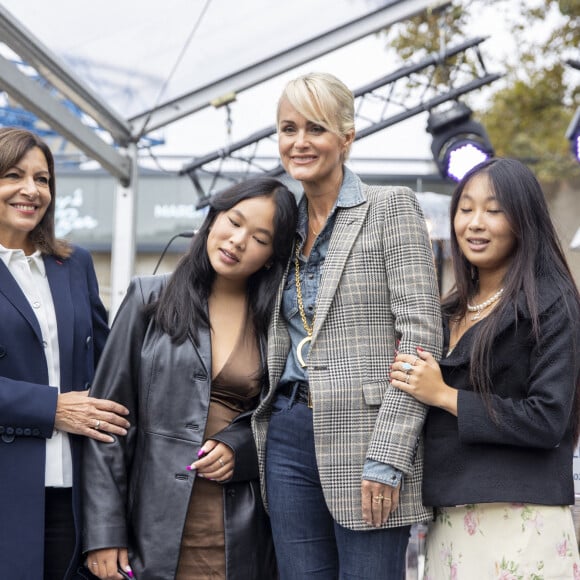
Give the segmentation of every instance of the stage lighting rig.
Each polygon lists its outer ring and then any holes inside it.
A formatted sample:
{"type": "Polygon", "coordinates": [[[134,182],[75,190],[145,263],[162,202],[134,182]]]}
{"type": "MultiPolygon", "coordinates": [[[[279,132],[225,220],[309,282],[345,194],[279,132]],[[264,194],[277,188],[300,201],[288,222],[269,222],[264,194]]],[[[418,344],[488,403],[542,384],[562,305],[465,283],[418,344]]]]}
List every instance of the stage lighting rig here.
{"type": "Polygon", "coordinates": [[[431,134],[433,138],[431,148],[433,156],[442,177],[453,180],[458,181],[473,167],[494,155],[494,151],[484,127],[472,119],[472,110],[462,102],[454,101],[452,106],[444,110],[431,111],[427,124],[427,132],[431,134]]]}

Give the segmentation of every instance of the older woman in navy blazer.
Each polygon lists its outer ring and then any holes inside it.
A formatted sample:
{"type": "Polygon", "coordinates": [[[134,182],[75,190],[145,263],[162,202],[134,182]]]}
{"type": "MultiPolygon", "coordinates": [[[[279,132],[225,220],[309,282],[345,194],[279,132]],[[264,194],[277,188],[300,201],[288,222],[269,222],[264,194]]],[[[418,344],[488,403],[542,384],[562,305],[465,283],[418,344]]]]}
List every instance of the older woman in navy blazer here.
{"type": "Polygon", "coordinates": [[[49,147],[34,134],[17,128],[2,128],[0,132],[0,324],[0,555],[0,578],[24,580],[61,580],[75,577],[80,564],[80,513],[78,485],[82,434],[106,442],[112,438],[106,432],[122,435],[129,423],[121,416],[127,411],[119,404],[87,397],[87,387],[108,334],[105,310],[100,300],[93,264],[88,252],[68,245],[54,236],[55,190],[54,163],[49,147]]]}

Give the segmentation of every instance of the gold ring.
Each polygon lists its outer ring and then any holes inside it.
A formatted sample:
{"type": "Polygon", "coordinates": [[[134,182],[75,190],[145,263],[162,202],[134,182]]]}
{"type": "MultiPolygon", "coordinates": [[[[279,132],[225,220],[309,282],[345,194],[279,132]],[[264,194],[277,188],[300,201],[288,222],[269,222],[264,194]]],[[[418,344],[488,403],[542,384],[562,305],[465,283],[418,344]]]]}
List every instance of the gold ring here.
{"type": "Polygon", "coordinates": [[[374,497],[373,500],[376,503],[380,503],[385,499],[382,494],[381,494],[374,497]]]}
{"type": "Polygon", "coordinates": [[[101,422],[101,421],[97,419],[96,421],[95,430],[99,430],[101,422]]]}
{"type": "Polygon", "coordinates": [[[220,456],[220,458],[218,458],[219,464],[220,462],[221,467],[225,467],[223,466],[225,465],[223,460],[220,456]]]}

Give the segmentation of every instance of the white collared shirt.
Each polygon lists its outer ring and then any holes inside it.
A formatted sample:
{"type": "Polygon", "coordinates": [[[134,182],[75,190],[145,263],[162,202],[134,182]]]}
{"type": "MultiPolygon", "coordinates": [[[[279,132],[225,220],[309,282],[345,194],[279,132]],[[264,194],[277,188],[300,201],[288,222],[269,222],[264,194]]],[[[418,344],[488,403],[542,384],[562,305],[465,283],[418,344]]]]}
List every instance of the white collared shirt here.
{"type": "MultiPolygon", "coordinates": [[[[48,370],[48,384],[52,387],[56,387],[60,391],[60,364],[57,320],[49,284],[46,274],[45,266],[40,250],[27,257],[22,250],[6,249],[0,243],[0,256],[19,286],[29,303],[38,321],[41,330],[48,370]]],[[[55,429],[51,438],[46,440],[45,487],[72,487],[72,459],[69,438],[67,433],[55,429]]]]}

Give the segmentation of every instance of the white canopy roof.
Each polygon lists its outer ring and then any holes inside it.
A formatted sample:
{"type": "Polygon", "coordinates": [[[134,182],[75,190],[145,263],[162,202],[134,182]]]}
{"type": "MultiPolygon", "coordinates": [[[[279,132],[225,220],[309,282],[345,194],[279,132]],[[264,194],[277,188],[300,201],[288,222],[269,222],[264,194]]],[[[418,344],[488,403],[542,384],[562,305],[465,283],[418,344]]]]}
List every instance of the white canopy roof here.
{"type": "MultiPolygon", "coordinates": [[[[333,54],[338,76],[354,89],[366,85],[374,97],[373,82],[396,69],[395,63],[389,64],[379,42],[376,49],[362,58],[351,48],[370,39],[377,32],[428,9],[438,9],[450,3],[444,0],[294,0],[291,4],[265,0],[164,0],[104,0],[89,3],[70,0],[4,0],[0,7],[0,88],[12,99],[119,179],[113,246],[112,287],[113,314],[123,295],[133,271],[135,214],[138,149],[150,143],[158,131],[186,118],[196,118],[222,103],[236,99],[236,117],[251,122],[245,134],[230,135],[230,140],[241,139],[273,123],[276,96],[264,98],[263,87],[306,66],[315,71],[317,58],[333,54]],[[251,100],[243,97],[252,91],[251,100]]],[[[425,103],[417,102],[410,114],[407,110],[362,129],[369,134],[424,110],[425,103]]],[[[197,148],[196,159],[217,149],[209,137],[218,128],[214,122],[212,131],[191,136],[197,148]]],[[[488,76],[445,96],[430,93],[430,106],[494,80],[488,76]]],[[[375,100],[380,110],[396,101],[384,95],[375,100]]],[[[397,105],[409,107],[404,98],[397,105]]]]}
{"type": "MultiPolygon", "coordinates": [[[[167,0],[161,4],[153,0],[103,1],[90,3],[56,0],[40,3],[35,0],[6,0],[0,8],[0,39],[21,59],[32,66],[71,101],[87,113],[121,145],[138,141],[143,135],[200,111],[212,103],[238,93],[422,11],[432,4],[433,0],[294,0],[291,6],[267,0],[245,0],[239,3],[228,0],[167,0]]],[[[33,95],[26,85],[18,92],[13,85],[27,79],[18,78],[9,87],[16,97],[41,117],[68,131],[70,139],[125,181],[130,178],[128,167],[109,153],[105,155],[94,143],[86,148],[86,135],[67,118],[63,119],[57,112],[47,113],[46,94],[33,95]]],[[[5,82],[9,75],[5,62],[0,76],[5,82]]],[[[385,74],[384,66],[379,66],[380,74],[385,74]]]]}

